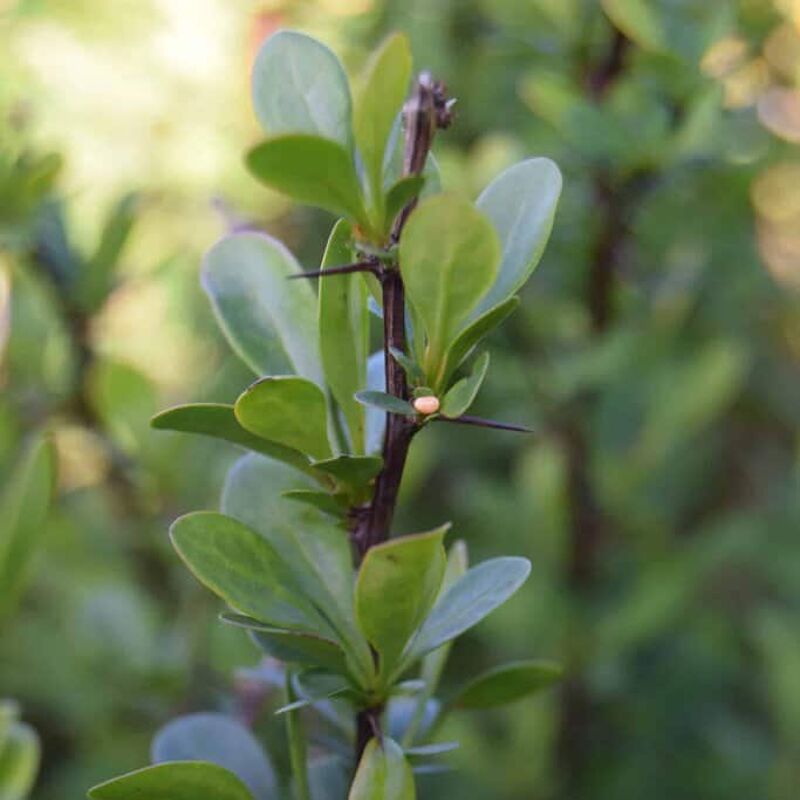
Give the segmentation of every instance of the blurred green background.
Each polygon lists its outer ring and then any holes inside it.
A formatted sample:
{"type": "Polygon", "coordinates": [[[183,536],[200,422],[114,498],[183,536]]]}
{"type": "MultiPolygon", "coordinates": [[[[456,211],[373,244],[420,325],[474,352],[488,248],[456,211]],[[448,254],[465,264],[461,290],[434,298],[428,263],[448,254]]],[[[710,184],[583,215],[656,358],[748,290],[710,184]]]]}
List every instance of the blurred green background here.
{"type": "MultiPolygon", "coordinates": [[[[150,736],[169,717],[188,710],[246,708],[249,688],[236,671],[258,660],[244,634],[215,622],[217,602],[180,567],[165,538],[169,520],[187,510],[216,507],[222,477],[237,452],[223,444],[147,430],[148,416],[170,403],[191,400],[230,400],[251,380],[220,338],[196,276],[202,252],[230,225],[246,219],[283,238],[306,265],[316,265],[331,221],[323,213],[291,207],[247,176],[240,155],[259,136],[248,98],[249,67],[260,40],[282,25],[301,28],[327,41],[354,72],[385,33],[399,28],[410,35],[418,68],[430,67],[458,99],[458,122],[436,142],[446,186],[472,197],[502,168],[528,155],[549,155],[561,166],[566,182],[550,245],[518,311],[495,338],[493,366],[475,413],[534,425],[533,437],[441,426],[416,440],[397,529],[411,531],[450,518],[476,560],[503,552],[529,556],[535,572],[519,596],[457,645],[445,681],[450,684],[507,658],[539,656],[563,660],[569,677],[560,688],[501,711],[456,715],[443,734],[463,745],[448,761],[454,771],[421,779],[422,797],[509,800],[729,800],[743,798],[794,800],[800,786],[800,145],[800,2],[796,0],[130,0],[0,0],[0,477],[5,481],[35,431],[52,430],[60,460],[58,494],[24,593],[14,607],[0,611],[0,696],[14,697],[43,740],[43,762],[34,800],[81,797],[90,784],[146,763],[150,736]]],[[[264,714],[257,725],[278,749],[282,731],[264,714]]]]}

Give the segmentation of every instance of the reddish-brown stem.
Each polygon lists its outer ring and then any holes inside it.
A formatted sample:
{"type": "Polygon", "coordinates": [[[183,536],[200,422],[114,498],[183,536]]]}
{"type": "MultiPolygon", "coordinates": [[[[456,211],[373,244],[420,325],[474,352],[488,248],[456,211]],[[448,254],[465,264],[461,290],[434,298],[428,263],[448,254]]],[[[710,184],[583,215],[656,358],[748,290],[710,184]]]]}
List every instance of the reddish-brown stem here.
{"type": "MultiPolygon", "coordinates": [[[[372,500],[365,513],[356,516],[357,522],[352,535],[359,563],[370,547],[388,539],[410,442],[417,427],[413,419],[387,413],[383,449],[383,468],[376,481],[372,500]]],[[[428,73],[419,76],[413,93],[403,108],[405,142],[403,176],[420,174],[424,168],[436,128],[448,126],[450,119],[450,112],[443,85],[434,81],[428,73]]],[[[406,352],[406,317],[404,287],[398,264],[386,265],[379,273],[382,290],[384,328],[383,333],[386,391],[404,400],[408,399],[408,388],[404,370],[391,354],[391,350],[406,352]]],[[[380,735],[381,706],[373,706],[359,712],[356,719],[355,756],[357,765],[370,738],[380,735]]],[[[392,234],[392,242],[399,241],[405,222],[416,204],[413,199],[398,216],[392,234]]]]}

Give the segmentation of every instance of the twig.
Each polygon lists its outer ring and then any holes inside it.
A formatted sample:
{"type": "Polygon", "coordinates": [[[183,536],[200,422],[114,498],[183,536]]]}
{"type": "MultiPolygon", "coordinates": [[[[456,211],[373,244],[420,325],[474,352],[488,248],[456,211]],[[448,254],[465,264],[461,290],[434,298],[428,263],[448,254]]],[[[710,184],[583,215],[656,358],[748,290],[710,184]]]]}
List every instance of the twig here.
{"type": "MultiPolygon", "coordinates": [[[[377,477],[372,501],[364,514],[356,516],[356,524],[352,537],[359,563],[370,547],[388,539],[409,446],[417,427],[409,418],[394,414],[387,414],[383,448],[383,469],[377,477]]],[[[444,85],[434,80],[429,73],[421,73],[413,92],[403,109],[405,133],[403,176],[420,174],[424,168],[436,129],[449,126],[451,119],[451,104],[447,99],[444,85]]],[[[408,388],[404,368],[394,359],[391,350],[406,352],[404,287],[397,263],[384,266],[380,274],[383,303],[385,378],[387,392],[404,400],[408,400],[408,388]]],[[[355,760],[357,765],[367,744],[378,729],[382,708],[376,706],[359,711],[356,718],[355,760]]],[[[399,239],[406,221],[417,202],[413,198],[398,215],[391,237],[395,244],[399,239]]]]}
{"type": "Polygon", "coordinates": [[[338,266],[316,271],[306,271],[288,276],[288,280],[305,279],[314,279],[338,275],[343,275],[355,273],[371,273],[380,278],[381,270],[377,263],[369,261],[364,261],[346,265],[338,266]]]}
{"type": "Polygon", "coordinates": [[[506,423],[494,420],[468,415],[463,415],[458,417],[453,417],[437,416],[431,421],[475,426],[524,433],[534,433],[534,430],[524,426],[511,423],[506,423]]]}

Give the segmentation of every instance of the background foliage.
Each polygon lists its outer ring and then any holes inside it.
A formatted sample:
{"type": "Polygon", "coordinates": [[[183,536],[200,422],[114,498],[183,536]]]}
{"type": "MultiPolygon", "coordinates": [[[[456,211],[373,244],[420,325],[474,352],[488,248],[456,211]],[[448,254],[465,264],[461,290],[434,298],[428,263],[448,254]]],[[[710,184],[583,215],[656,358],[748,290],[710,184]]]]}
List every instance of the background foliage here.
{"type": "MultiPolygon", "coordinates": [[[[422,530],[450,517],[478,560],[500,551],[529,556],[535,572],[511,604],[458,644],[444,683],[449,686],[501,659],[540,654],[563,659],[570,677],[561,689],[497,712],[467,711],[447,722],[463,746],[446,759],[455,772],[425,778],[424,796],[486,798],[739,798],[791,799],[800,780],[800,709],[798,433],[800,422],[800,242],[797,237],[800,176],[800,4],[791,0],[405,0],[328,0],[233,4],[215,0],[94,3],[0,2],[0,382],[0,473],[5,484],[33,436],[47,428],[58,452],[58,494],[15,608],[1,608],[0,695],[13,697],[42,740],[42,764],[35,800],[82,796],[88,785],[144,763],[152,732],[179,711],[224,709],[247,717],[280,704],[239,668],[256,666],[257,654],[240,631],[212,622],[218,606],[180,567],[166,541],[167,522],[190,508],[216,508],[221,481],[236,449],[147,429],[149,415],[173,401],[231,399],[250,381],[218,336],[197,280],[198,257],[228,226],[251,220],[280,236],[310,265],[318,262],[329,218],[253,187],[239,158],[258,130],[247,95],[250,63],[259,41],[278,26],[296,26],[329,42],[354,69],[386,31],[408,32],[417,64],[428,65],[459,99],[457,124],[436,143],[445,183],[472,197],[502,167],[528,155],[548,155],[564,172],[564,190],[549,248],[518,309],[494,344],[493,368],[475,412],[534,425],[531,439],[441,426],[414,446],[398,530],[422,530]]],[[[280,732],[262,713],[255,725],[280,753],[280,732]]]]}

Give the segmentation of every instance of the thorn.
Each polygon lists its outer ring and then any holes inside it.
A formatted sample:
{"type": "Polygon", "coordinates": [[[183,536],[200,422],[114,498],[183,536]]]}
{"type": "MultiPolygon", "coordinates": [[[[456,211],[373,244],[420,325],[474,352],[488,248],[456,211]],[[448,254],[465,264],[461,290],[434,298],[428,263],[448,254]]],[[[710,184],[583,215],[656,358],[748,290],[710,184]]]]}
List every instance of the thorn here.
{"type": "Polygon", "coordinates": [[[377,266],[371,262],[357,262],[357,263],[329,268],[317,271],[307,271],[288,276],[288,280],[301,279],[314,279],[331,276],[363,272],[369,272],[379,277],[379,271],[377,266]]]}
{"type": "Polygon", "coordinates": [[[480,427],[490,428],[515,432],[528,433],[535,433],[533,429],[524,426],[508,423],[473,416],[463,415],[459,417],[452,418],[441,416],[435,417],[433,421],[438,421],[450,423],[469,425],[480,427]]]}

